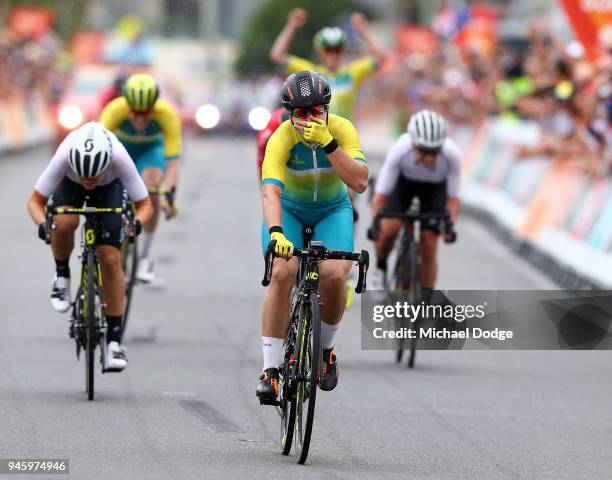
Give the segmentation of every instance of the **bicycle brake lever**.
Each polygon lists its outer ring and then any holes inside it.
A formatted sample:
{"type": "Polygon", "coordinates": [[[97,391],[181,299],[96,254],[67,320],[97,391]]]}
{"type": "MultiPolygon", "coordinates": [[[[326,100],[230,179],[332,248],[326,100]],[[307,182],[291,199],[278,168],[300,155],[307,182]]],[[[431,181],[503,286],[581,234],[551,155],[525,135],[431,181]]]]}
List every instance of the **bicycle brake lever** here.
{"type": "Polygon", "coordinates": [[[265,259],[265,268],[264,277],[262,280],[262,286],[266,287],[270,284],[271,280],[272,271],[274,258],[274,252],[276,244],[276,240],[272,240],[268,246],[266,250],[265,259]]]}
{"type": "Polygon", "coordinates": [[[367,284],[367,273],[369,266],[369,254],[367,250],[362,250],[360,257],[358,261],[359,269],[359,275],[357,285],[355,289],[356,293],[360,294],[366,290],[367,284]]]}

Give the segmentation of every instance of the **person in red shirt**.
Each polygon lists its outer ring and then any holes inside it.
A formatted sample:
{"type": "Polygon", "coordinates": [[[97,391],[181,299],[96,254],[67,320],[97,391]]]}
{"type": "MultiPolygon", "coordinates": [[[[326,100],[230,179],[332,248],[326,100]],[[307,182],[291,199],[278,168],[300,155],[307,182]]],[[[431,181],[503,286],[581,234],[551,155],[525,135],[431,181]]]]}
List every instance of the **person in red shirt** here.
{"type": "Polygon", "coordinates": [[[99,111],[101,112],[108,103],[121,95],[123,85],[127,79],[127,75],[124,73],[119,73],[114,80],[113,83],[102,90],[99,95],[99,111]]]}
{"type": "Polygon", "coordinates": [[[258,183],[261,183],[261,173],[267,142],[276,129],[285,121],[289,118],[287,110],[281,107],[273,112],[269,121],[265,128],[257,133],[256,139],[257,149],[258,183]]]}

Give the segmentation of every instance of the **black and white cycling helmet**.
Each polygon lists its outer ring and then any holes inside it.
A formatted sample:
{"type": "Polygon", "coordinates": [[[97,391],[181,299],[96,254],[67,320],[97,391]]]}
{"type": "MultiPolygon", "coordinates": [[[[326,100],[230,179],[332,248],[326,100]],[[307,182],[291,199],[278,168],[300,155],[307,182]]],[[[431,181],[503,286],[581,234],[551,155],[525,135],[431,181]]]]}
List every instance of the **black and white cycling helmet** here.
{"type": "Polygon", "coordinates": [[[110,137],[107,130],[99,123],[94,122],[90,122],[81,126],[71,134],[69,154],[69,163],[71,168],[77,176],[81,177],[90,178],[95,177],[105,172],[110,164],[112,155],[112,145],[110,137]]]}
{"type": "Polygon", "coordinates": [[[448,129],[446,120],[439,114],[431,110],[422,110],[411,116],[408,126],[408,131],[411,137],[413,145],[423,150],[438,151],[442,146],[447,136],[448,129]]]}

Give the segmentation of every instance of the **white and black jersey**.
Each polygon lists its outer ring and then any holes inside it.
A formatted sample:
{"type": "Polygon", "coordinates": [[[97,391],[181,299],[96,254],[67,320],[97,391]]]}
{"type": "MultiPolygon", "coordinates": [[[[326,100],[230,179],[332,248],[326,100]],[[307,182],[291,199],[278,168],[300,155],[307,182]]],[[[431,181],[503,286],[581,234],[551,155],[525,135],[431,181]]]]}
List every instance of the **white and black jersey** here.
{"type": "Polygon", "coordinates": [[[447,137],[432,168],[428,168],[418,162],[415,150],[409,133],[404,133],[393,145],[387,155],[376,184],[375,192],[386,195],[390,195],[396,186],[400,177],[410,181],[437,184],[445,182],[446,186],[446,193],[448,197],[458,197],[460,178],[461,151],[455,142],[447,137]]]}
{"type": "MultiPolygon", "coordinates": [[[[112,158],[110,163],[98,185],[103,186],[108,185],[118,178],[132,201],[138,201],[148,196],[148,191],[131,157],[125,148],[113,133],[108,132],[112,146],[112,158]]],[[[41,174],[34,187],[36,191],[46,197],[50,197],[65,177],[78,185],[79,181],[69,164],[69,156],[72,131],[60,145],[46,168],[41,174]]]]}

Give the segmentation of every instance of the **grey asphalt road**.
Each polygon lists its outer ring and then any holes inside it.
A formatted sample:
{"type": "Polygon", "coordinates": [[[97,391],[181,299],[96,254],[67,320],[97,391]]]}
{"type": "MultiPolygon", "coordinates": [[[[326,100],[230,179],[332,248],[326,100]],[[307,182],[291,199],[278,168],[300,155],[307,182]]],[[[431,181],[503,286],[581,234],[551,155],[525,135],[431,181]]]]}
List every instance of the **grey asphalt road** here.
{"type": "MultiPolygon", "coordinates": [[[[25,210],[26,198],[49,157],[46,148],[0,159],[3,260],[0,277],[0,458],[66,458],[73,479],[316,478],[359,479],[608,479],[612,477],[611,357],[609,352],[509,352],[489,351],[421,352],[413,372],[394,363],[392,351],[361,351],[359,308],[348,310],[336,341],[342,380],[335,392],[319,394],[310,456],[306,466],[295,465],[295,456],[282,457],[278,444],[279,418],[274,408],[259,406],[254,393],[260,369],[260,304],[264,291],[260,284],[263,264],[260,254],[260,210],[252,140],[189,139],[179,198],[182,207],[179,219],[162,225],[154,247],[158,275],[165,279],[165,289],[137,288],[127,343],[129,366],[124,373],[97,375],[96,401],[87,402],[84,392],[84,365],[76,361],[73,342],[67,336],[67,316],[52,312],[48,298],[53,267],[49,250],[38,238],[25,210]]],[[[440,288],[542,289],[555,287],[489,235],[483,227],[465,218],[459,224],[460,243],[442,249],[440,288]]],[[[358,248],[372,246],[359,235],[358,248]]]]}

